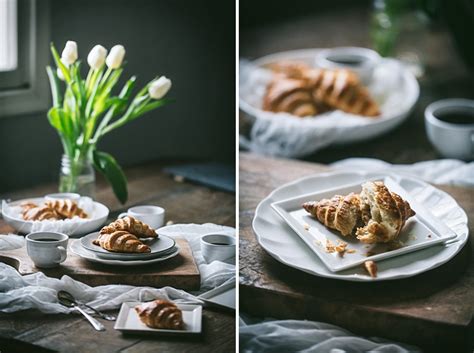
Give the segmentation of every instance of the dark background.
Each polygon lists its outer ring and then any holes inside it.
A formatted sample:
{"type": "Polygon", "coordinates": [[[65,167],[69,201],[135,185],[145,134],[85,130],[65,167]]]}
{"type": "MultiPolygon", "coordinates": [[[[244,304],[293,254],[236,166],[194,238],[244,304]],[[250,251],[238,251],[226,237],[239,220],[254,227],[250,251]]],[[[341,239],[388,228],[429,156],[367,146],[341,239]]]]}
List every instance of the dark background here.
{"type": "MultiPolygon", "coordinates": [[[[165,75],[173,81],[173,87],[168,96],[177,101],[143,116],[139,119],[107,135],[99,144],[99,149],[111,153],[124,167],[154,160],[170,161],[174,160],[215,161],[235,164],[235,5],[233,1],[207,1],[203,2],[182,0],[164,1],[138,0],[52,0],[50,4],[51,16],[51,29],[52,40],[60,52],[68,39],[78,42],[80,60],[85,60],[90,49],[97,43],[109,49],[116,44],[123,44],[127,52],[125,58],[127,62],[123,75],[123,80],[135,74],[138,78],[136,90],[157,75],[165,75]]],[[[48,181],[57,181],[62,149],[55,130],[50,126],[45,111],[21,116],[0,117],[0,193],[48,181]]]]}
{"type": "MultiPolygon", "coordinates": [[[[363,157],[380,159],[392,163],[403,164],[442,158],[429,141],[425,132],[424,111],[427,105],[437,100],[447,98],[463,98],[474,99],[474,72],[469,67],[472,56],[472,44],[466,45],[466,38],[469,34],[472,43],[472,24],[474,20],[472,1],[466,0],[441,1],[435,0],[420,0],[424,5],[439,6],[430,16],[431,21],[422,36],[415,38],[409,36],[401,37],[397,43],[400,47],[409,48],[415,46],[423,52],[423,61],[425,65],[425,73],[418,81],[420,85],[420,96],[410,116],[399,126],[383,135],[370,140],[348,145],[329,146],[301,159],[325,164],[352,157],[363,157]]],[[[239,57],[250,60],[281,51],[309,48],[326,48],[342,46],[356,46],[372,48],[372,41],[370,36],[373,1],[323,0],[303,0],[293,3],[283,0],[240,0],[240,10],[239,57]]],[[[251,129],[251,122],[241,113],[239,133],[248,136],[251,129]]]]}

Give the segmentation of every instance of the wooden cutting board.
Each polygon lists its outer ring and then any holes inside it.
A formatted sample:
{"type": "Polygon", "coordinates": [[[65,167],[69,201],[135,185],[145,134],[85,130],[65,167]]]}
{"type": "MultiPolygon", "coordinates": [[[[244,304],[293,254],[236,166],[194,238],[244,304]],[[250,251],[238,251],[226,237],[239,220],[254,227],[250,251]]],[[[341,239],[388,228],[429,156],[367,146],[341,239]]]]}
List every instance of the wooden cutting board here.
{"type": "Polygon", "coordinates": [[[428,352],[471,352],[474,345],[474,243],[472,237],[474,233],[474,189],[443,186],[436,186],[452,195],[468,215],[471,238],[459,254],[442,266],[411,278],[373,283],[346,282],[314,276],[282,264],[270,256],[257,242],[252,227],[252,221],[257,204],[278,186],[302,177],[329,171],[329,167],[306,162],[266,158],[241,152],[240,157],[240,264],[240,310],[256,316],[283,319],[306,319],[327,322],[343,327],[357,334],[370,337],[375,336],[413,344],[428,352]]]}
{"type": "MultiPolygon", "coordinates": [[[[26,247],[9,251],[0,252],[0,261],[8,264],[17,269],[20,274],[25,275],[41,271],[46,275],[50,277],[60,278],[65,275],[92,286],[111,284],[125,284],[129,285],[158,287],[169,286],[180,289],[187,290],[198,290],[200,287],[200,274],[192,253],[192,251],[187,241],[183,239],[177,239],[177,243],[180,248],[180,253],[175,257],[165,261],[143,266],[121,267],[94,263],[83,259],[73,253],[69,249],[67,260],[58,267],[51,269],[40,269],[36,268],[26,253],[26,247]]],[[[74,242],[80,240],[74,239],[70,239],[69,246],[74,242]]]]}

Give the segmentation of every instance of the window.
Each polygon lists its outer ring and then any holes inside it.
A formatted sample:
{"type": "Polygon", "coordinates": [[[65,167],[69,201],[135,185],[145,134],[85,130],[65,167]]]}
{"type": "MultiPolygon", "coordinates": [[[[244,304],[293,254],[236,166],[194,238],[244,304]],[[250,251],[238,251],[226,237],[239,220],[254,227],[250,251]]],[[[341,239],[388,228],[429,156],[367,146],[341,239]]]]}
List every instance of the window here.
{"type": "Polygon", "coordinates": [[[20,114],[48,109],[49,101],[48,86],[45,68],[49,61],[49,0],[0,0],[0,118],[20,114]]]}
{"type": "Polygon", "coordinates": [[[0,71],[9,71],[17,69],[17,0],[0,0],[0,71]]]}

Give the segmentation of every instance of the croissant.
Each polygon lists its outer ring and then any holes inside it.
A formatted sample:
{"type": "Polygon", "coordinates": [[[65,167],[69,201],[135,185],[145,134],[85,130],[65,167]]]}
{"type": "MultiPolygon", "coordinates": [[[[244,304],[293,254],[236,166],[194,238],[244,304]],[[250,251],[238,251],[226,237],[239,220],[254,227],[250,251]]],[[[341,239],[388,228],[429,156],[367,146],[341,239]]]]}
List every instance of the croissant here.
{"type": "Polygon", "coordinates": [[[23,217],[24,219],[25,217],[25,216],[30,210],[38,207],[38,205],[30,201],[28,201],[20,204],[20,206],[22,209],[21,213],[23,217]]]}
{"type": "Polygon", "coordinates": [[[107,226],[103,227],[100,231],[100,234],[112,233],[116,231],[126,231],[134,235],[139,238],[153,237],[157,237],[156,231],[146,224],[130,216],[126,216],[126,217],[118,219],[107,226]]]}
{"type": "Polygon", "coordinates": [[[66,219],[70,219],[76,216],[80,218],[88,218],[87,212],[86,214],[83,209],[78,206],[77,203],[68,199],[63,200],[59,200],[47,201],[46,200],[45,205],[55,210],[62,218],[66,219]]]}
{"type": "Polygon", "coordinates": [[[28,206],[24,212],[22,214],[24,220],[31,221],[55,220],[60,220],[61,216],[53,209],[45,205],[41,207],[34,207],[28,206]]]}
{"type": "MultiPolygon", "coordinates": [[[[276,73],[273,82],[267,88],[264,101],[270,99],[275,82],[282,80],[290,79],[300,81],[300,85],[311,92],[313,104],[320,108],[313,115],[322,113],[330,109],[338,109],[348,113],[365,116],[375,117],[381,114],[378,105],[371,97],[368,91],[360,82],[356,74],[346,69],[319,69],[311,68],[303,62],[284,61],[273,63],[267,66],[276,73]]],[[[277,111],[264,104],[263,109],[271,111],[277,111]]],[[[290,110],[278,110],[288,112],[297,115],[290,110]]]]}
{"type": "Polygon", "coordinates": [[[367,182],[362,185],[362,191],[360,194],[360,207],[365,226],[357,229],[356,236],[361,242],[368,243],[384,243],[389,242],[397,238],[406,222],[409,218],[415,215],[408,202],[402,199],[398,194],[389,191],[387,187],[381,182],[367,182]]]}
{"type": "Polygon", "coordinates": [[[357,194],[352,193],[346,196],[337,195],[329,199],[324,199],[318,202],[315,201],[303,203],[303,208],[319,220],[323,224],[327,227],[333,229],[337,230],[344,236],[352,235],[357,226],[361,224],[361,212],[359,208],[359,198],[357,194]]]}
{"type": "Polygon", "coordinates": [[[111,233],[100,234],[98,238],[93,241],[94,244],[102,247],[103,249],[114,252],[133,253],[145,253],[151,251],[150,247],[143,243],[134,235],[126,231],[116,231],[111,233]]]}
{"type": "Polygon", "coordinates": [[[348,113],[372,117],[380,115],[379,107],[375,101],[370,96],[367,90],[359,81],[357,75],[350,71],[345,69],[337,69],[333,70],[325,69],[311,69],[306,71],[306,78],[309,84],[312,88],[313,98],[324,103],[333,108],[341,110],[348,113]]]}
{"type": "Polygon", "coordinates": [[[337,195],[329,199],[323,199],[318,202],[314,201],[304,203],[303,208],[315,217],[323,224],[329,228],[337,230],[344,236],[355,234],[360,241],[364,243],[385,243],[396,239],[399,235],[407,220],[411,217],[415,215],[408,202],[404,200],[397,194],[389,191],[383,182],[367,182],[362,185],[362,190],[360,194],[356,194],[352,193],[345,196],[337,195]]]}
{"type": "Polygon", "coordinates": [[[184,324],[182,316],[182,312],[174,303],[164,300],[158,300],[160,299],[150,302],[141,304],[135,307],[135,309],[141,321],[147,326],[152,328],[161,329],[181,330],[184,329],[184,324]]]}
{"type": "Polygon", "coordinates": [[[278,112],[286,112],[299,117],[311,116],[322,113],[323,111],[328,110],[323,105],[313,99],[311,90],[305,82],[301,80],[290,79],[286,78],[279,78],[274,80],[269,84],[263,103],[263,109],[267,111],[278,112]]]}

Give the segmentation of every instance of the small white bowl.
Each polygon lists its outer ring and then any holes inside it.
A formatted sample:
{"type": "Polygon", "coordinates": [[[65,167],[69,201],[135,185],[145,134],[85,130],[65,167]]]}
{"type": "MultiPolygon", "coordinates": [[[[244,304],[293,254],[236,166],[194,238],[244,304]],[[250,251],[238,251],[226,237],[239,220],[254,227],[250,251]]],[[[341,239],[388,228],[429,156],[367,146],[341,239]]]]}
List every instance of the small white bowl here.
{"type": "Polygon", "coordinates": [[[68,199],[76,202],[80,200],[81,195],[77,193],[53,193],[45,195],[45,199],[48,200],[63,200],[68,199]]]}
{"type": "Polygon", "coordinates": [[[236,242],[235,237],[229,235],[214,233],[210,233],[212,234],[207,234],[201,237],[201,248],[202,254],[207,263],[210,263],[214,261],[225,261],[235,257],[236,251],[236,242]]]}
{"type": "Polygon", "coordinates": [[[358,47],[338,47],[329,49],[321,50],[316,57],[315,62],[317,66],[328,69],[332,69],[341,68],[348,69],[356,73],[364,84],[368,84],[372,78],[374,69],[381,59],[380,55],[376,52],[370,49],[358,47]]]}

